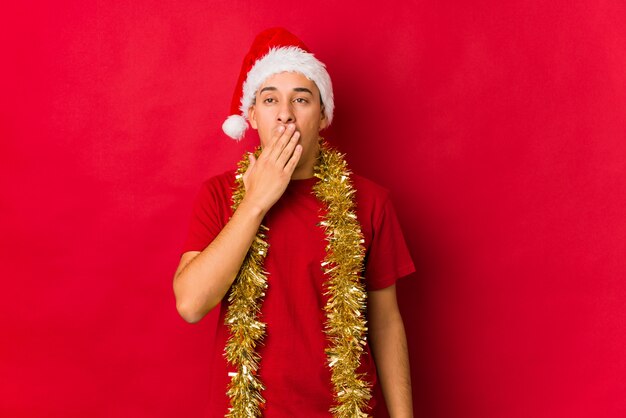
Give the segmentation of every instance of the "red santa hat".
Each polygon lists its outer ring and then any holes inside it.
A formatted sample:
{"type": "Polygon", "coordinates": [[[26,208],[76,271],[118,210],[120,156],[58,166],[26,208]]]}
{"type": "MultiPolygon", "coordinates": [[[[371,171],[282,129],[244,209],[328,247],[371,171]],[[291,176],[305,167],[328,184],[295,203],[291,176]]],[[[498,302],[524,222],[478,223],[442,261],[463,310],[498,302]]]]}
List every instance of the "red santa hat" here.
{"type": "Polygon", "coordinates": [[[332,86],[330,77],[323,63],[317,60],[301,40],[283,28],[272,28],[261,32],[254,40],[250,50],[245,57],[231,104],[230,115],[225,121],[222,126],[223,131],[232,138],[238,140],[243,137],[248,127],[248,110],[254,103],[255,95],[258,89],[268,77],[281,72],[298,72],[314,82],[320,91],[321,99],[324,106],[324,113],[329,125],[332,121],[334,105],[332,86]]]}

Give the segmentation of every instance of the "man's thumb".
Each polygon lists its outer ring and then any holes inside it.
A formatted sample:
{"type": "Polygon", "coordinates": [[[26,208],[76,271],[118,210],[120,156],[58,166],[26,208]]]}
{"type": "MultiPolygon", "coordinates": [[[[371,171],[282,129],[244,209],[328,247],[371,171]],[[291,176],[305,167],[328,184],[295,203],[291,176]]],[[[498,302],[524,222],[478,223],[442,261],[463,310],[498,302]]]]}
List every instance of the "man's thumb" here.
{"type": "Polygon", "coordinates": [[[249,163],[249,168],[250,168],[255,165],[256,159],[253,154],[254,153],[250,153],[248,154],[248,158],[250,165],[249,163]]]}
{"type": "Polygon", "coordinates": [[[256,163],[256,159],[252,153],[249,153],[248,156],[249,163],[248,167],[244,173],[243,174],[244,186],[251,170],[255,164],[256,163]]]}

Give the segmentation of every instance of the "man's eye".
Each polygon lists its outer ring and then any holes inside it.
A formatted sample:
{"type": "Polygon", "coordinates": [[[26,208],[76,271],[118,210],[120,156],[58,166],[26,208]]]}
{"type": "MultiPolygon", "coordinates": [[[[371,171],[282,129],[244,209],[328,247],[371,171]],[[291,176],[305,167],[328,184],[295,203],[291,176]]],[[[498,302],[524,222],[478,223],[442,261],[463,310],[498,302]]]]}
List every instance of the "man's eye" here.
{"type": "Polygon", "coordinates": [[[262,102],[267,103],[274,103],[275,101],[275,99],[273,98],[267,98],[262,102]]]}
{"type": "Polygon", "coordinates": [[[294,101],[298,103],[306,103],[308,102],[307,99],[303,98],[296,98],[294,101]]]}

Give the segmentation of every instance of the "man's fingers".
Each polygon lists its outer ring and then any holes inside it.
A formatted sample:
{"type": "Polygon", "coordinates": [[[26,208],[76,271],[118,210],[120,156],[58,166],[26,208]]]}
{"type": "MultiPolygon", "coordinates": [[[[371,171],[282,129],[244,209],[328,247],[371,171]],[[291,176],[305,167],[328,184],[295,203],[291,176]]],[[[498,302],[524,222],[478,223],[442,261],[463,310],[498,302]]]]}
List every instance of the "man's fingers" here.
{"type": "Polygon", "coordinates": [[[277,162],[279,166],[284,167],[292,156],[300,138],[300,132],[296,131],[287,143],[278,157],[277,162]]]}
{"type": "Polygon", "coordinates": [[[285,171],[291,176],[300,158],[302,151],[302,145],[298,144],[295,148],[291,157],[285,166],[285,171]]]}
{"type": "Polygon", "coordinates": [[[258,158],[265,160],[270,158],[274,153],[275,147],[282,135],[285,130],[285,125],[279,125],[273,129],[271,138],[269,144],[263,148],[261,153],[258,158]]]}
{"type": "Polygon", "coordinates": [[[281,125],[278,129],[279,129],[280,136],[273,142],[272,146],[272,150],[271,154],[274,160],[277,160],[280,156],[284,148],[286,147],[294,133],[295,129],[295,124],[291,123],[284,126],[281,125]],[[281,132],[281,127],[283,129],[281,132]]]}

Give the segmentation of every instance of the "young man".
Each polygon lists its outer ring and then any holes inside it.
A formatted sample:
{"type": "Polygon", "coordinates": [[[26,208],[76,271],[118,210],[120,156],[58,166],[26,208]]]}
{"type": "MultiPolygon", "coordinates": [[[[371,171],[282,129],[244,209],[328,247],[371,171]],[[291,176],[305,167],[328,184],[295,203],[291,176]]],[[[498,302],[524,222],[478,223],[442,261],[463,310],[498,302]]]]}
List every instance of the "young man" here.
{"type": "Polygon", "coordinates": [[[334,109],[331,80],[323,64],[317,60],[300,40],[281,27],[259,33],[245,59],[234,96],[230,116],[222,127],[229,136],[241,139],[249,122],[260,136],[260,148],[240,161],[238,171],[230,171],[206,181],[196,201],[189,237],[173,281],[178,311],[187,322],[195,323],[218,306],[220,319],[216,335],[216,352],[212,360],[211,417],[367,417],[376,409],[371,387],[380,382],[391,418],[412,417],[410,376],[405,334],[396,299],[395,280],[415,271],[387,191],[364,178],[348,172],[343,157],[324,142],[318,134],[331,123],[334,109]]]}

